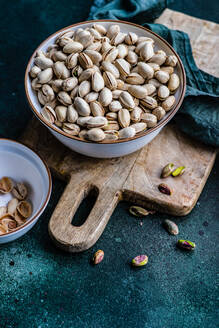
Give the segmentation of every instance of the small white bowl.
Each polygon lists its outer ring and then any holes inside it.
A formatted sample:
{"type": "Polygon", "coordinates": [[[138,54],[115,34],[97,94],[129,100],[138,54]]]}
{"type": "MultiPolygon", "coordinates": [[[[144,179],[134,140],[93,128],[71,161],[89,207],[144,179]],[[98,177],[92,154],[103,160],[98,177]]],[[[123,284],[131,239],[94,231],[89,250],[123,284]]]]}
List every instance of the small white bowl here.
{"type": "MultiPolygon", "coordinates": [[[[52,181],[49,169],[42,159],[33,151],[29,148],[15,141],[4,139],[0,139],[0,178],[4,176],[10,177],[14,183],[23,182],[28,186],[28,198],[32,204],[33,210],[31,217],[27,219],[27,222],[13,231],[0,236],[0,244],[10,242],[20,237],[30,230],[35,224],[45,209],[49,201],[52,187],[52,181]]],[[[0,206],[5,206],[12,197],[11,193],[4,195],[0,194],[0,206]]]]}
{"type": "Polygon", "coordinates": [[[35,51],[29,61],[26,69],[25,78],[25,89],[28,102],[33,112],[37,117],[50,131],[58,140],[71,149],[77,152],[88,156],[100,158],[107,158],[118,157],[129,154],[136,151],[144,146],[152,140],[175,114],[182,103],[185,94],[186,84],[186,77],[183,65],[178,55],[168,42],[155,33],[139,25],[133,23],[117,20],[119,21],[111,20],[96,20],[94,21],[86,21],[69,26],[60,30],[49,37],[43,42],[40,45],[35,51]],[[178,59],[178,63],[176,67],[176,71],[181,81],[180,86],[175,94],[176,100],[174,107],[169,111],[156,127],[149,129],[138,134],[132,138],[128,138],[123,140],[100,142],[102,143],[94,143],[69,135],[54,125],[47,122],[41,115],[41,106],[35,92],[31,87],[31,81],[29,75],[29,71],[33,65],[36,52],[40,50],[46,51],[49,46],[53,44],[58,35],[69,30],[75,30],[79,28],[84,28],[91,27],[94,22],[102,24],[107,28],[114,23],[115,24],[119,25],[122,32],[133,32],[140,36],[144,36],[153,38],[155,42],[155,50],[164,50],[169,55],[175,55],[178,59]]]}

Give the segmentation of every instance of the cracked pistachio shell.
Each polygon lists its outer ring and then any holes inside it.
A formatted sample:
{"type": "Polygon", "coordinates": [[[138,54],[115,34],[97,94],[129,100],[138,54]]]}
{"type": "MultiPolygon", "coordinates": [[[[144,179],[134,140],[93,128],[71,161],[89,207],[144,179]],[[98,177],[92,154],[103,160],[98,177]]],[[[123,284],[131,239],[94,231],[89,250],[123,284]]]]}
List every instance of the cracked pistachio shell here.
{"type": "Polygon", "coordinates": [[[72,106],[74,105],[70,105],[69,107],[68,105],[67,112],[67,121],[70,123],[75,123],[77,121],[78,117],[78,113],[74,107],[72,106]]]}
{"type": "Polygon", "coordinates": [[[104,71],[108,71],[113,74],[116,79],[118,79],[120,75],[119,71],[115,65],[110,62],[106,61],[104,61],[101,63],[101,67],[104,71]]]}
{"type": "Polygon", "coordinates": [[[109,105],[109,110],[112,112],[118,112],[122,107],[121,103],[119,101],[116,100],[112,101],[109,105]]]}
{"type": "Polygon", "coordinates": [[[165,52],[161,51],[156,52],[150,59],[149,62],[152,62],[157,64],[161,66],[162,65],[163,65],[166,59],[166,55],[165,52]]]}
{"type": "Polygon", "coordinates": [[[93,91],[98,92],[99,92],[103,89],[105,84],[104,81],[103,77],[102,76],[99,72],[95,72],[92,76],[92,87],[93,91]]]}
{"type": "Polygon", "coordinates": [[[93,128],[89,130],[88,131],[85,136],[88,140],[92,141],[97,142],[103,141],[105,139],[105,135],[104,131],[99,128],[93,128]]]}
{"type": "Polygon", "coordinates": [[[89,28],[90,35],[91,34],[94,38],[94,40],[99,40],[97,41],[101,40],[102,36],[101,33],[99,33],[96,29],[92,28],[89,28]]]}
{"type": "Polygon", "coordinates": [[[143,110],[139,107],[135,107],[131,112],[130,116],[132,121],[132,122],[136,123],[141,121],[141,116],[143,112],[143,110]]]}
{"type": "Polygon", "coordinates": [[[48,101],[48,103],[53,101],[55,97],[54,91],[53,90],[51,86],[47,84],[44,84],[42,87],[42,92],[45,97],[46,101],[47,103],[48,101]]]}
{"type": "Polygon", "coordinates": [[[120,128],[120,127],[117,121],[108,121],[108,124],[103,127],[103,130],[106,131],[116,130],[117,132],[120,128]]]}
{"type": "Polygon", "coordinates": [[[147,126],[148,125],[144,122],[138,122],[140,123],[131,124],[130,126],[135,129],[136,133],[142,132],[142,131],[146,130],[147,126]]]}
{"type": "Polygon", "coordinates": [[[174,164],[172,163],[168,163],[162,170],[161,174],[161,178],[165,178],[169,176],[170,176],[174,169],[174,164]]]}
{"type": "Polygon", "coordinates": [[[79,82],[82,82],[81,77],[81,76],[83,72],[83,70],[81,66],[79,65],[78,65],[73,68],[71,74],[72,72],[72,76],[74,76],[78,78],[79,78],[79,82]]]}
{"type": "Polygon", "coordinates": [[[165,65],[175,67],[177,64],[178,60],[176,56],[174,55],[170,55],[168,56],[167,57],[165,63],[165,65]]]}
{"type": "Polygon", "coordinates": [[[150,79],[153,78],[154,74],[154,71],[152,67],[146,63],[142,62],[139,62],[137,66],[138,66],[138,72],[142,77],[146,79],[150,79]]]}
{"type": "Polygon", "coordinates": [[[103,107],[100,102],[96,101],[94,101],[90,103],[90,108],[92,113],[94,117],[99,116],[104,116],[105,112],[104,108],[103,107]]]}
{"type": "Polygon", "coordinates": [[[108,28],[106,36],[111,39],[114,35],[117,35],[120,31],[120,26],[115,24],[116,25],[110,25],[110,27],[108,28]]]}
{"type": "Polygon", "coordinates": [[[117,87],[117,81],[115,77],[111,72],[107,71],[103,72],[103,77],[106,87],[107,87],[111,90],[115,90],[117,87]]]}
{"type": "Polygon", "coordinates": [[[157,107],[157,102],[155,98],[154,100],[154,98],[150,96],[146,96],[145,98],[140,100],[140,103],[144,106],[149,109],[153,109],[157,107]]]}
{"type": "Polygon", "coordinates": [[[91,91],[91,85],[90,81],[86,81],[86,80],[82,82],[81,82],[79,86],[78,93],[79,96],[83,98],[84,97],[91,91]]]}
{"type": "Polygon", "coordinates": [[[160,70],[165,71],[170,75],[174,73],[174,68],[171,66],[162,66],[160,69],[160,70]]]}
{"type": "Polygon", "coordinates": [[[130,32],[126,35],[125,40],[125,42],[129,45],[133,45],[137,42],[138,38],[137,34],[133,33],[134,32],[130,32]]]}
{"type": "Polygon", "coordinates": [[[89,116],[91,112],[90,107],[86,101],[82,98],[80,97],[76,97],[74,101],[74,106],[76,109],[79,115],[84,116],[89,116]]]}
{"type": "MultiPolygon", "coordinates": [[[[116,90],[114,90],[112,91],[112,95],[113,99],[119,99],[120,96],[123,90],[122,89],[118,90],[120,89],[116,90]]],[[[117,82],[118,84],[118,79],[117,82]]]]}
{"type": "Polygon", "coordinates": [[[99,95],[99,101],[102,105],[102,106],[106,107],[104,106],[109,106],[109,105],[112,101],[112,94],[111,90],[105,87],[101,90],[101,91],[99,95]]]}
{"type": "Polygon", "coordinates": [[[90,50],[97,51],[99,52],[102,46],[102,43],[99,41],[98,41],[91,43],[86,49],[86,50],[90,50]]]}
{"type": "Polygon", "coordinates": [[[13,184],[11,179],[7,177],[2,177],[0,180],[0,193],[1,193],[5,194],[11,192],[13,187],[13,184]]]}
{"type": "Polygon", "coordinates": [[[156,126],[157,124],[157,117],[155,115],[148,113],[143,113],[141,117],[142,122],[146,123],[148,128],[151,128],[156,126]]]}
{"type": "Polygon", "coordinates": [[[106,124],[107,126],[108,121],[106,117],[101,116],[97,116],[95,117],[91,117],[87,122],[86,126],[88,129],[95,128],[103,128],[106,124]]]}
{"type": "Polygon", "coordinates": [[[31,216],[32,212],[32,208],[31,204],[27,201],[23,200],[24,201],[20,201],[16,208],[16,209],[22,217],[27,218],[31,216]]]}
{"type": "Polygon", "coordinates": [[[38,74],[41,70],[38,66],[33,66],[30,71],[29,73],[32,78],[36,78],[38,74]]]}
{"type": "Polygon", "coordinates": [[[65,106],[57,106],[55,109],[56,114],[57,118],[57,119],[59,122],[63,122],[66,121],[67,113],[67,107],[65,106]]]}
{"type": "Polygon", "coordinates": [[[73,39],[66,35],[64,36],[59,38],[58,42],[60,47],[64,47],[65,46],[69,43],[73,42],[73,39]]]}
{"type": "Polygon", "coordinates": [[[99,93],[97,92],[93,92],[93,91],[89,93],[85,96],[84,100],[88,103],[90,103],[96,101],[98,99],[99,93]]]}
{"type": "Polygon", "coordinates": [[[102,56],[98,51],[92,50],[85,50],[84,53],[90,57],[92,61],[95,65],[99,65],[100,61],[102,60],[102,56]]]}
{"type": "Polygon", "coordinates": [[[145,80],[141,75],[136,72],[134,72],[132,73],[126,77],[126,83],[133,85],[138,85],[143,84],[145,80]]]}
{"type": "Polygon", "coordinates": [[[110,121],[116,121],[118,117],[118,114],[115,112],[108,112],[106,115],[107,120],[110,121]]]}
{"type": "Polygon", "coordinates": [[[121,75],[121,76],[125,77],[129,75],[130,74],[130,70],[131,66],[130,65],[125,59],[121,58],[117,59],[116,58],[115,64],[119,71],[121,75]]]}
{"type": "Polygon", "coordinates": [[[132,266],[139,267],[144,266],[148,263],[148,259],[147,255],[139,255],[137,256],[133,259],[131,263],[132,263],[132,266]]]}
{"type": "Polygon", "coordinates": [[[78,83],[78,79],[75,77],[71,77],[66,79],[65,79],[62,84],[62,87],[63,91],[67,91],[65,92],[73,90],[77,85],[78,83]]]}
{"type": "Polygon", "coordinates": [[[159,65],[156,63],[150,62],[146,63],[155,71],[153,72],[159,71],[161,69],[159,65]]]}
{"type": "Polygon", "coordinates": [[[83,45],[81,43],[71,40],[73,41],[68,42],[63,48],[63,52],[67,54],[76,53],[80,53],[83,49],[83,45]]]}
{"type": "Polygon", "coordinates": [[[7,213],[7,207],[5,206],[0,206],[0,218],[7,213]]]}
{"type": "Polygon", "coordinates": [[[72,100],[68,93],[64,91],[60,91],[57,96],[58,101],[64,105],[67,106],[72,104],[72,100]]]}
{"type": "Polygon", "coordinates": [[[53,70],[55,74],[58,79],[66,79],[70,77],[70,72],[65,65],[64,62],[58,61],[53,65],[53,70]]]}
{"type": "Polygon", "coordinates": [[[164,109],[160,106],[156,107],[152,112],[152,114],[156,116],[158,121],[162,119],[165,115],[166,113],[164,109]]]}
{"type": "Polygon", "coordinates": [[[78,59],[81,66],[85,69],[91,68],[93,67],[93,63],[90,57],[84,53],[80,53],[78,59]]]}
{"type": "Polygon", "coordinates": [[[92,27],[100,33],[100,34],[105,35],[107,32],[106,28],[102,25],[100,24],[93,24],[92,27]]]}
{"type": "Polygon", "coordinates": [[[38,82],[38,78],[34,78],[31,82],[31,87],[32,85],[33,90],[38,90],[43,86],[38,82]]]}
{"type": "Polygon", "coordinates": [[[103,53],[102,57],[104,61],[106,61],[113,62],[117,57],[118,53],[118,49],[115,47],[111,48],[110,48],[105,52],[103,53]]]}
{"type": "Polygon", "coordinates": [[[168,82],[168,89],[172,92],[174,92],[179,86],[180,82],[179,78],[177,74],[174,73],[170,75],[170,78],[168,82]]]}
{"type": "Polygon", "coordinates": [[[138,60],[138,55],[133,51],[129,50],[127,56],[126,55],[126,60],[132,65],[133,65],[137,64],[138,60]]]}
{"type": "Polygon", "coordinates": [[[105,140],[110,140],[108,141],[113,140],[118,140],[119,136],[118,138],[118,131],[114,130],[107,130],[109,131],[105,131],[105,140]]]}
{"type": "Polygon", "coordinates": [[[123,91],[120,95],[119,99],[123,106],[127,108],[128,109],[134,109],[135,107],[134,99],[133,98],[130,93],[126,92],[128,91],[123,91]]]}
{"type": "Polygon", "coordinates": [[[170,77],[168,73],[164,71],[161,70],[156,72],[155,73],[154,75],[155,77],[159,82],[164,84],[167,83],[170,77]]]}
{"type": "Polygon", "coordinates": [[[52,68],[48,68],[44,70],[39,72],[37,76],[38,82],[38,83],[42,84],[46,84],[47,83],[51,80],[53,76],[53,72],[52,68]]]}
{"type": "Polygon", "coordinates": [[[7,212],[13,215],[15,212],[19,202],[17,198],[15,198],[11,199],[8,203],[7,208],[7,212]]]}
{"type": "Polygon", "coordinates": [[[42,70],[46,70],[44,69],[51,68],[53,65],[53,61],[49,58],[42,56],[38,56],[40,57],[36,57],[34,60],[35,65],[39,67],[42,70]]]}
{"type": "Polygon", "coordinates": [[[147,44],[146,42],[140,50],[140,54],[141,58],[142,58],[146,61],[147,61],[154,55],[154,51],[153,44],[151,42],[147,42],[147,44]]]}
{"type": "Polygon", "coordinates": [[[56,119],[56,114],[54,110],[51,106],[47,105],[46,105],[42,108],[41,112],[42,116],[49,122],[53,124],[55,122],[57,118],[56,119]]]}
{"type": "Polygon", "coordinates": [[[130,114],[128,110],[124,108],[123,108],[119,110],[118,115],[118,121],[121,127],[124,128],[129,126],[130,124],[130,114]]]}
{"type": "Polygon", "coordinates": [[[120,130],[119,131],[119,139],[131,138],[135,136],[136,133],[134,128],[133,128],[129,126],[129,127],[124,128],[120,130]]]}
{"type": "Polygon", "coordinates": [[[166,219],[163,223],[164,228],[172,235],[177,235],[179,234],[179,230],[177,225],[173,221],[166,219]]]}
{"type": "Polygon", "coordinates": [[[94,37],[89,31],[85,30],[84,30],[82,31],[81,31],[76,35],[75,40],[78,41],[85,47],[89,46],[94,41],[94,37]]]}
{"type": "Polygon", "coordinates": [[[146,88],[143,87],[138,85],[130,85],[128,88],[128,92],[133,96],[139,99],[141,99],[145,98],[148,94],[146,88]]]}
{"type": "Polygon", "coordinates": [[[62,129],[62,130],[70,135],[75,136],[77,136],[78,135],[80,131],[80,127],[77,124],[66,122],[64,124],[63,122],[62,129]]]}
{"type": "Polygon", "coordinates": [[[65,61],[66,63],[66,65],[68,69],[72,69],[77,66],[78,62],[78,58],[79,54],[78,53],[74,53],[72,54],[71,54],[67,57],[65,61]]]}
{"type": "Polygon", "coordinates": [[[124,42],[126,34],[121,32],[120,32],[116,34],[111,38],[111,44],[116,46],[124,42]]]}
{"type": "Polygon", "coordinates": [[[163,110],[164,109],[167,113],[167,111],[171,110],[171,109],[174,105],[175,104],[175,100],[176,100],[174,96],[169,96],[169,97],[165,99],[162,103],[163,110]]]}

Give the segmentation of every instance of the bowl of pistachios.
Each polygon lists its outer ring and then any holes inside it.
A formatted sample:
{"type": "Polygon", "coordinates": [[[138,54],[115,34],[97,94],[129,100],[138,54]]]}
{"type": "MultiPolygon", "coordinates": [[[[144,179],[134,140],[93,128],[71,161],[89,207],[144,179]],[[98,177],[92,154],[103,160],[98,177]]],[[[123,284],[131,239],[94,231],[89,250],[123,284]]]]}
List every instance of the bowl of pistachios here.
{"type": "Polygon", "coordinates": [[[144,27],[129,22],[108,20],[79,22],[55,33],[42,42],[32,55],[26,68],[25,81],[26,96],[31,109],[36,116],[51,132],[54,136],[66,146],[79,153],[92,157],[105,158],[118,157],[132,153],[141,148],[151,141],[171,119],[179,109],[185,95],[186,79],[184,68],[179,56],[167,42],[158,35],[144,27]]]}
{"type": "Polygon", "coordinates": [[[13,140],[5,139],[0,139],[0,215],[0,244],[10,242],[22,236],[32,228],[39,218],[47,206],[50,197],[52,185],[50,172],[47,166],[41,158],[36,153],[26,146],[13,140]]]}

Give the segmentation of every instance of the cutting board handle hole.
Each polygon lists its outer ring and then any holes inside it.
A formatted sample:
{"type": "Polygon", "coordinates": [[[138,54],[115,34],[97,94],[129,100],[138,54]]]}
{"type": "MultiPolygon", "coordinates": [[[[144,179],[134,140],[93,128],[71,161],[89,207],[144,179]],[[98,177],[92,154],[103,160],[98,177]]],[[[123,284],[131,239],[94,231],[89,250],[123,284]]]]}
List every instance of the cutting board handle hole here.
{"type": "Polygon", "coordinates": [[[88,189],[84,194],[84,197],[81,202],[77,210],[72,219],[71,224],[76,227],[79,227],[83,225],[88,217],[91,211],[95,204],[98,197],[99,193],[98,189],[94,186],[93,186],[89,188],[88,189]]]}

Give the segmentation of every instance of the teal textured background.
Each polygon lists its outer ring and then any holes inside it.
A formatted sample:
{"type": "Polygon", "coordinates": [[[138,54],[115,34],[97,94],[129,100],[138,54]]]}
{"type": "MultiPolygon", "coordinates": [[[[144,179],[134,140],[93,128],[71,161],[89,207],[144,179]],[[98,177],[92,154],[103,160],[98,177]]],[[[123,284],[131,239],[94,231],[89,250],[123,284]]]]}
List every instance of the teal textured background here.
{"type": "MultiPolygon", "coordinates": [[[[216,231],[218,214],[218,177],[219,161],[217,161],[197,205],[190,215],[183,218],[175,218],[157,213],[142,220],[143,224],[128,214],[129,204],[123,203],[119,204],[102,236],[93,248],[81,254],[74,255],[61,252],[52,245],[47,230],[47,223],[64,187],[64,183],[53,179],[54,185],[50,203],[37,225],[27,234],[17,241],[0,247],[0,328],[46,328],[110,328],[114,327],[127,328],[217,328],[216,297],[217,293],[216,284],[217,261],[216,257],[217,239],[216,231]],[[161,222],[167,217],[174,220],[179,224],[180,238],[187,238],[196,242],[197,248],[192,254],[179,251],[175,246],[177,237],[169,236],[161,226],[161,222]],[[141,270],[133,270],[128,263],[132,257],[145,252],[149,257],[149,264],[141,270]],[[105,259],[99,266],[93,267],[89,262],[91,256],[99,247],[105,251],[105,259]]],[[[1,78],[0,117],[0,136],[13,138],[17,138],[24,128],[31,115],[25,101],[23,81],[25,67],[28,59],[38,44],[50,34],[63,27],[87,18],[92,1],[63,0],[59,1],[22,1],[0,1],[1,50],[0,63],[1,78]]],[[[219,4],[215,1],[185,1],[176,1],[172,8],[201,18],[218,22],[219,4]]],[[[82,218],[87,212],[87,206],[83,203],[77,216],[82,218]]],[[[93,200],[87,199],[89,205],[93,200]]]]}

